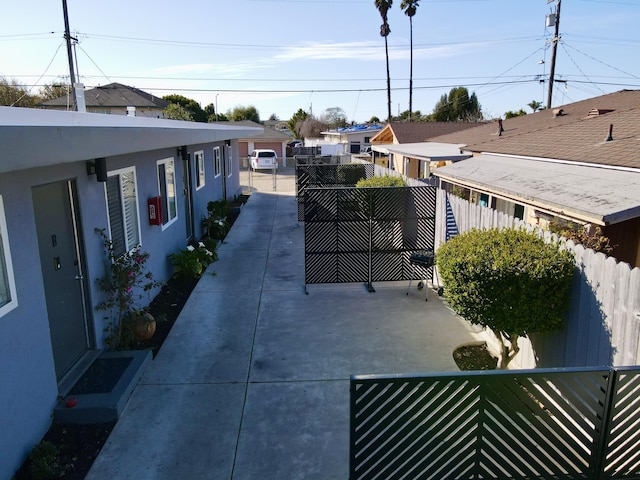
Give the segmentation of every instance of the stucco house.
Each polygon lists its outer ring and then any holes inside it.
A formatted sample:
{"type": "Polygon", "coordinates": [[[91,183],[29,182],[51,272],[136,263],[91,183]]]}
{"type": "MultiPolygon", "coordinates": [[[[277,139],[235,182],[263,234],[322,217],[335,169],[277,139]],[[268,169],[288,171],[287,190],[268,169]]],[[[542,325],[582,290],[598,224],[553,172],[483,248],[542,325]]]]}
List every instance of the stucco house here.
{"type": "Polygon", "coordinates": [[[248,167],[248,158],[254,149],[270,149],[276,151],[278,158],[278,162],[280,166],[286,166],[287,159],[286,154],[287,143],[291,140],[291,136],[283,131],[270,128],[264,128],[259,124],[250,120],[245,120],[236,122],[216,122],[222,125],[247,127],[254,128],[263,128],[260,134],[246,138],[238,138],[238,153],[242,167],[248,167]]]}
{"type": "Polygon", "coordinates": [[[378,124],[367,124],[363,125],[355,125],[321,132],[324,138],[323,143],[337,146],[332,150],[332,154],[359,154],[363,148],[371,145],[371,140],[383,127],[378,124]]]}
{"type": "MultiPolygon", "coordinates": [[[[570,222],[600,226],[616,248],[612,256],[633,266],[640,266],[640,152],[637,147],[640,136],[640,90],[624,90],[617,92],[522,116],[430,139],[438,144],[449,143],[470,155],[469,159],[440,168],[434,173],[440,178],[443,188],[478,203],[523,219],[529,223],[547,227],[552,223],[570,222]]],[[[423,151],[428,152],[430,147],[426,144],[423,151]]]]}
{"type": "MultiPolygon", "coordinates": [[[[118,83],[111,83],[106,85],[85,90],[83,94],[87,112],[117,115],[125,115],[155,118],[163,118],[163,111],[168,106],[169,102],[139,89],[118,83]]],[[[50,100],[40,104],[44,109],[69,111],[72,104],[70,96],[50,100]]]]}
{"type": "Polygon", "coordinates": [[[104,274],[102,239],[95,232],[103,228],[124,253],[140,243],[142,251],[149,253],[148,268],[157,280],[167,280],[173,272],[167,256],[186,247],[188,241],[202,237],[201,224],[208,201],[234,197],[239,191],[238,138],[262,133],[262,128],[47,110],[0,107],[0,310],[0,426],[0,478],[9,478],[49,427],[55,406],[86,365],[104,346],[103,317],[94,308],[103,295],[95,281],[104,274]],[[155,222],[147,209],[149,200],[160,209],[155,222]]]}
{"type": "Polygon", "coordinates": [[[374,162],[394,170],[411,178],[426,178],[430,176],[433,169],[468,157],[459,150],[456,145],[444,144],[437,146],[433,144],[427,153],[424,148],[424,143],[435,137],[466,130],[480,125],[474,122],[390,122],[378,133],[371,140],[374,162]]]}

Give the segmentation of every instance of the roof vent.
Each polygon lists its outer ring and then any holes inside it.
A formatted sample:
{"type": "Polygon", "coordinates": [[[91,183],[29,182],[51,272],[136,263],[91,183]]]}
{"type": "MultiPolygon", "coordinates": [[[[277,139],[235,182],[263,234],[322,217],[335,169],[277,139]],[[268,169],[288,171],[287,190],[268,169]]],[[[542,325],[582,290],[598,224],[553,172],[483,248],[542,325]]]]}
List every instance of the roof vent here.
{"type": "Polygon", "coordinates": [[[564,116],[564,110],[560,108],[555,108],[557,109],[553,109],[553,113],[554,117],[564,116]]]}
{"type": "Polygon", "coordinates": [[[610,124],[607,137],[605,138],[605,142],[608,142],[613,140],[612,131],[613,133],[613,124],[610,124]]]}
{"type": "Polygon", "coordinates": [[[593,117],[601,115],[603,115],[612,111],[614,110],[609,109],[604,109],[592,108],[588,113],[588,117],[593,117]]]}
{"type": "Polygon", "coordinates": [[[502,119],[498,119],[498,129],[497,136],[502,136],[502,134],[504,130],[503,126],[503,122],[502,119]]]}

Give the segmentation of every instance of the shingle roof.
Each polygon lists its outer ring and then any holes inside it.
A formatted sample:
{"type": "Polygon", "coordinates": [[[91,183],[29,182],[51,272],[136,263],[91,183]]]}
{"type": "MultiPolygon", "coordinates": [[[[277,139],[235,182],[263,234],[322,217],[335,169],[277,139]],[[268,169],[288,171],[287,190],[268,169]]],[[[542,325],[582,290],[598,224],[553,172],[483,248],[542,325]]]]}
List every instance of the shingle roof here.
{"type": "Polygon", "coordinates": [[[465,144],[467,149],[474,152],[497,153],[518,156],[537,157],[634,168],[640,168],[640,90],[625,90],[502,121],[504,131],[498,136],[498,122],[431,139],[435,142],[465,144]],[[613,127],[612,141],[605,141],[611,124],[613,127]],[[561,114],[553,113],[561,110],[561,114]]]}
{"type": "MultiPolygon", "coordinates": [[[[136,88],[117,83],[113,83],[106,85],[97,87],[85,91],[84,94],[86,106],[91,108],[102,107],[125,107],[130,106],[143,108],[152,108],[165,109],[169,104],[169,102],[136,88]]],[[[42,103],[43,106],[66,106],[68,102],[67,96],[50,100],[42,103]]]]}
{"type": "Polygon", "coordinates": [[[372,138],[372,143],[395,143],[399,144],[423,142],[435,137],[455,132],[466,130],[478,126],[478,123],[466,122],[390,122],[382,131],[372,138]]]}

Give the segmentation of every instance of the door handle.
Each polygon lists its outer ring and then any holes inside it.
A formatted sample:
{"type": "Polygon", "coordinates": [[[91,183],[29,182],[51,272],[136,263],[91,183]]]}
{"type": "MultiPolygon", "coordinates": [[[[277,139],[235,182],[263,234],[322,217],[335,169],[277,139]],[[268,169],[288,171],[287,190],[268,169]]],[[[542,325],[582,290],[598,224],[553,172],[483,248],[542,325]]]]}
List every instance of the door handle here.
{"type": "Polygon", "coordinates": [[[76,275],[75,279],[78,280],[83,280],[84,278],[84,276],[82,275],[76,275]]]}

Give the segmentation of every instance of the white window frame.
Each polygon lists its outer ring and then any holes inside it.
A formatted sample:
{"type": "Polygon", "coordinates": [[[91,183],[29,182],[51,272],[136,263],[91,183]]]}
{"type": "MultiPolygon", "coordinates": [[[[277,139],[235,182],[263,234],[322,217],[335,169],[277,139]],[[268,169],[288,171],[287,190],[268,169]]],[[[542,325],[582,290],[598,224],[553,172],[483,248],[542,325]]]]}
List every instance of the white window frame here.
{"type": "MultiPolygon", "coordinates": [[[[120,177],[119,184],[120,192],[121,218],[122,216],[125,245],[124,248],[125,252],[129,252],[142,243],[141,226],[138,191],[137,178],[136,170],[135,166],[131,166],[111,171],[107,173],[107,177],[112,177],[116,176],[120,177]],[[127,217],[126,204],[122,187],[122,182],[121,178],[123,174],[133,174],[133,178],[135,202],[135,207],[132,213],[135,215],[136,230],[135,235],[137,237],[135,242],[131,242],[129,238],[131,232],[127,232],[127,217]]],[[[112,240],[112,233],[111,216],[109,213],[109,204],[107,186],[105,181],[104,188],[105,202],[107,206],[107,218],[109,233],[109,239],[112,240]]]]}
{"type": "Polygon", "coordinates": [[[214,174],[215,178],[218,178],[221,174],[221,150],[219,146],[213,148],[213,156],[214,170],[214,174]]]}
{"type": "Polygon", "coordinates": [[[231,177],[233,174],[232,153],[230,145],[225,145],[225,160],[226,164],[225,167],[227,175],[227,177],[231,177]]]}
{"type": "Polygon", "coordinates": [[[3,263],[4,265],[4,279],[0,279],[0,282],[6,282],[5,288],[10,298],[4,305],[0,306],[0,318],[16,308],[18,304],[15,281],[9,242],[3,199],[2,195],[0,195],[0,233],[3,257],[0,260],[0,271],[3,263]]]}
{"type": "Polygon", "coordinates": [[[194,153],[194,160],[196,172],[196,191],[204,187],[206,182],[205,173],[204,151],[199,151],[194,153]]]}
{"type": "Polygon", "coordinates": [[[165,211],[167,216],[167,222],[162,224],[162,231],[177,221],[178,217],[177,192],[177,183],[175,163],[176,163],[173,157],[157,160],[156,175],[159,195],[162,197],[163,223],[165,211]],[[167,168],[168,164],[171,166],[173,178],[173,208],[174,206],[173,218],[171,215],[170,202],[171,198],[169,195],[170,190],[168,181],[167,168]],[[160,167],[163,166],[165,171],[165,184],[161,187],[160,180],[160,167]],[[163,197],[162,192],[166,192],[166,197],[163,197]]]}

